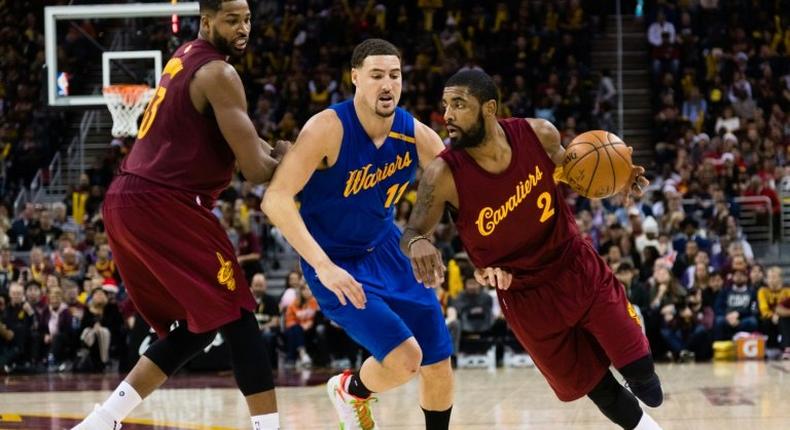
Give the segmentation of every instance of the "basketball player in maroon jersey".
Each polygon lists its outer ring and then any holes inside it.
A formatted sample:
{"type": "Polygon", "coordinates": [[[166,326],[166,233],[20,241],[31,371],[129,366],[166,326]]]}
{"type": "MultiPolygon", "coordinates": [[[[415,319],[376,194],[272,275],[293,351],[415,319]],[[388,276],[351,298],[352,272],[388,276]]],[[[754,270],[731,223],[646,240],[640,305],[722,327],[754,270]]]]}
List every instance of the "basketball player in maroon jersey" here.
{"type": "Polygon", "coordinates": [[[218,330],[230,347],[235,379],[247,402],[254,430],[279,428],[272,373],[253,311],[256,304],[226,233],[211,211],[214,201],[231,180],[236,162],[247,180],[257,183],[268,181],[288,145],[280,142],[275,150],[259,137],[248,115],[245,95],[241,80],[227,57],[244,54],[250,30],[250,10],[245,0],[200,0],[200,37],[181,46],[165,66],[160,83],[144,114],[135,145],[121,166],[119,175],[111,185],[103,205],[103,216],[111,248],[129,294],[140,313],[159,336],[107,401],[92,412],[76,429],[107,430],[120,428],[120,423],[139,403],[178,369],[212,342],[218,330]]]}
{"type": "MultiPolygon", "coordinates": [[[[483,72],[470,70],[457,73],[446,82],[443,96],[444,116],[452,143],[425,171],[420,182],[416,204],[401,242],[402,249],[410,257],[416,276],[427,285],[442,279],[444,267],[439,252],[427,237],[449,206],[463,245],[476,268],[475,277],[481,284],[495,286],[503,312],[521,344],[525,347],[560,400],[571,401],[587,395],[610,420],[626,429],[660,429],[658,425],[639,405],[637,397],[650,407],[657,407],[663,402],[663,395],[646,339],[618,281],[590,244],[580,236],[574,217],[553,177],[560,177],[564,154],[557,129],[546,120],[514,118],[497,120],[497,90],[491,78],[483,72]],[[611,362],[623,376],[632,392],[620,385],[609,370],[611,362]]],[[[641,167],[633,167],[631,182],[635,193],[648,184],[641,167]]]]}

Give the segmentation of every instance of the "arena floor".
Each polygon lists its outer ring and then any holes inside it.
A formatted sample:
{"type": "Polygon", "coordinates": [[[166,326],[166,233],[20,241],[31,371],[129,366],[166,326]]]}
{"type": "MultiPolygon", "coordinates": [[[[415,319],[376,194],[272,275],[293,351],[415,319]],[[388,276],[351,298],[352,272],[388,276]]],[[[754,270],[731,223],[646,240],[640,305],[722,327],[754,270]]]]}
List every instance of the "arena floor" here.
{"type": "MultiPolygon", "coordinates": [[[[666,391],[666,404],[650,413],[665,429],[766,430],[788,429],[790,413],[790,361],[699,364],[668,364],[658,366],[666,391]]],[[[537,370],[530,369],[465,369],[457,371],[456,399],[451,428],[457,430],[509,429],[614,429],[587,399],[565,404],[557,400],[537,370]]],[[[102,401],[119,380],[118,375],[40,375],[36,376],[4,376],[0,385],[0,430],[21,429],[36,430],[69,428],[97,402],[102,401]]],[[[230,374],[179,375],[144,402],[124,424],[124,430],[161,429],[196,429],[217,430],[250,428],[246,408],[230,374]]],[[[283,429],[338,429],[334,415],[322,383],[330,374],[322,371],[280,372],[278,395],[283,429]]],[[[413,383],[381,395],[375,411],[381,429],[423,429],[423,416],[417,404],[417,383],[413,383]]]]}

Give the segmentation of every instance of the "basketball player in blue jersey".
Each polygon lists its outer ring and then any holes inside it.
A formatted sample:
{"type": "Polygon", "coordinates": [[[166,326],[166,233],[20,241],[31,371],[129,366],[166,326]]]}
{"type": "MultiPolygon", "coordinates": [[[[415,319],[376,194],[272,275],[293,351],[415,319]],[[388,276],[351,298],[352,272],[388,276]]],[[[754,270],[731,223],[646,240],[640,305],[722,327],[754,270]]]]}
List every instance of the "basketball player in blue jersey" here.
{"type": "MultiPolygon", "coordinates": [[[[262,209],[301,256],[304,275],[324,314],[343,328],[352,338],[372,353],[356,372],[347,371],[330,379],[327,388],[344,429],[376,429],[370,407],[371,393],[382,392],[403,384],[419,373],[421,377],[420,400],[428,430],[448,429],[453,396],[453,376],[449,358],[452,353],[452,342],[434,292],[414,277],[409,260],[399,251],[400,232],[394,222],[394,209],[414,177],[418,163],[425,167],[445,147],[435,132],[398,106],[402,85],[400,55],[393,45],[381,39],[368,39],[353,50],[351,78],[356,88],[354,99],[336,104],[312,117],[305,125],[288,155],[283,159],[264,197],[262,209]]],[[[441,283],[443,273],[436,273],[436,279],[441,283]]]]}

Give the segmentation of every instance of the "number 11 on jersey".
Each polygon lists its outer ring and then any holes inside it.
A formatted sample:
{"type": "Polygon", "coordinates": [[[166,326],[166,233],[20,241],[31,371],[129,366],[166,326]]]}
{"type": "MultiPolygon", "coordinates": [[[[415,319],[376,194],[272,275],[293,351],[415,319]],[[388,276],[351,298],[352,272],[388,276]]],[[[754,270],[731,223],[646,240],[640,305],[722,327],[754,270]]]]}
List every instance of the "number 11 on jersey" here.
{"type": "Polygon", "coordinates": [[[409,184],[408,182],[401,184],[393,184],[387,191],[387,199],[384,205],[385,208],[388,208],[397,203],[400,199],[404,193],[409,184]]]}

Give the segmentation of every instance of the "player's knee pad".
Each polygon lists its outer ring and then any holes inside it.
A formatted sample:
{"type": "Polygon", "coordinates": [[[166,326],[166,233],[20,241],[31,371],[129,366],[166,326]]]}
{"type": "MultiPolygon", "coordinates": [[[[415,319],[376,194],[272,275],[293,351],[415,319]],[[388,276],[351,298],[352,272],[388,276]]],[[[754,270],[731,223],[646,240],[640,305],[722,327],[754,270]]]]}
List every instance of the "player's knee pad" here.
{"type": "Polygon", "coordinates": [[[602,408],[607,408],[616,401],[619,389],[622,388],[610,371],[607,371],[605,375],[599,383],[588,393],[588,397],[598,406],[602,408]]]}
{"type": "Polygon", "coordinates": [[[650,407],[659,407],[663,402],[663,393],[659,378],[655,371],[654,363],[652,358],[649,354],[617,370],[623,375],[632,392],[643,402],[650,407]]]}
{"type": "Polygon", "coordinates": [[[644,381],[650,379],[655,373],[654,363],[651,355],[648,354],[618,369],[619,372],[628,380],[644,381]]]}
{"type": "Polygon", "coordinates": [[[240,390],[244,396],[260,393],[274,389],[274,383],[272,371],[269,363],[263,338],[260,336],[257,321],[251,312],[243,310],[240,318],[222,327],[220,331],[231,350],[231,356],[235,379],[240,390]]]}
{"type": "Polygon", "coordinates": [[[144,355],[160,368],[166,375],[170,376],[213,341],[216,335],[215,331],[197,334],[189,332],[185,324],[182,324],[168,334],[165,338],[157,340],[145,351],[144,355]]]}
{"type": "Polygon", "coordinates": [[[617,381],[609,370],[602,380],[588,393],[588,397],[593,401],[602,413],[614,423],[626,429],[633,429],[639,422],[643,413],[636,398],[617,381]]]}

